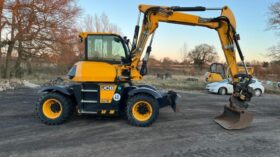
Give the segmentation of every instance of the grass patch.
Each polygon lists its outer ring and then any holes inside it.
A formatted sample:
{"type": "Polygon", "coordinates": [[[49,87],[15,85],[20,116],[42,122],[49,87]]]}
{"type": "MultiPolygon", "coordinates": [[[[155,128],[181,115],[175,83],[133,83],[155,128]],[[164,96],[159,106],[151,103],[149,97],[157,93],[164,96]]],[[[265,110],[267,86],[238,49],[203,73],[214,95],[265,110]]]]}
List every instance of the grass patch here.
{"type": "Polygon", "coordinates": [[[150,76],[145,76],[143,80],[132,82],[135,84],[145,84],[154,86],[160,89],[168,89],[187,90],[204,90],[206,85],[206,83],[201,78],[185,76],[177,75],[179,76],[174,76],[170,79],[164,80],[156,78],[156,76],[154,76],[148,75],[150,76]]]}
{"type": "Polygon", "coordinates": [[[280,95],[280,89],[272,88],[265,88],[265,93],[269,94],[273,94],[280,95]]]}

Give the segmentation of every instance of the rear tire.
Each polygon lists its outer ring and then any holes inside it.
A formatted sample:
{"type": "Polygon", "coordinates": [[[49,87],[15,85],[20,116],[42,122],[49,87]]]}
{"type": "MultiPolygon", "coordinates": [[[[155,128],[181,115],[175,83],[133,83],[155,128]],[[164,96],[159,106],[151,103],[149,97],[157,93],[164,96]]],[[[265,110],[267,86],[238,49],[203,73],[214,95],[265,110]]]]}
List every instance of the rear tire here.
{"type": "Polygon", "coordinates": [[[227,89],[223,87],[221,87],[220,89],[219,87],[218,94],[221,95],[226,95],[227,93],[227,89]]]}
{"type": "Polygon", "coordinates": [[[150,125],[154,122],[155,122],[158,116],[159,112],[159,106],[157,100],[156,100],[152,97],[148,95],[142,94],[138,94],[140,95],[136,95],[129,98],[127,102],[127,106],[126,110],[127,118],[131,125],[135,126],[146,127],[150,125]]]}
{"type": "Polygon", "coordinates": [[[36,104],[36,113],[39,119],[44,123],[48,125],[56,125],[61,124],[67,120],[73,114],[74,108],[73,102],[71,100],[68,96],[60,94],[61,93],[48,93],[46,94],[41,96],[38,100],[36,104]]]}
{"type": "Polygon", "coordinates": [[[262,95],[262,91],[259,89],[255,89],[254,92],[254,96],[258,97],[262,95]]]}

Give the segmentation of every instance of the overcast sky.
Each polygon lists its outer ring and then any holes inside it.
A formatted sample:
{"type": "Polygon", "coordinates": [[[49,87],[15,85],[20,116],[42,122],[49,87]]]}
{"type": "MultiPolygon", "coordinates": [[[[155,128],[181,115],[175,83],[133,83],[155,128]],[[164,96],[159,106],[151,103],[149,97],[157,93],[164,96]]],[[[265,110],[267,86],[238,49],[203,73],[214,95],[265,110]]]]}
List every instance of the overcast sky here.
{"type": "MultiPolygon", "coordinates": [[[[169,6],[195,6],[216,7],[229,6],[234,12],[237,23],[237,31],[241,37],[240,43],[246,60],[250,61],[253,60],[269,60],[265,57],[265,53],[269,50],[267,49],[279,41],[277,37],[273,31],[267,31],[268,7],[277,0],[211,0],[211,2],[208,0],[79,0],[79,4],[85,12],[84,16],[88,14],[92,15],[105,13],[109,18],[111,22],[119,26],[124,34],[130,38],[132,38],[136,21],[138,14],[138,4],[145,4],[169,6]]],[[[206,43],[215,46],[220,56],[220,61],[224,61],[224,58],[217,32],[206,28],[160,23],[156,33],[153,48],[152,55],[159,58],[168,57],[180,60],[181,56],[180,50],[185,42],[187,44],[189,50],[202,43],[206,43]]],[[[219,16],[220,12],[218,11],[209,11],[201,13],[192,12],[190,13],[205,17],[212,17],[219,16]]]]}

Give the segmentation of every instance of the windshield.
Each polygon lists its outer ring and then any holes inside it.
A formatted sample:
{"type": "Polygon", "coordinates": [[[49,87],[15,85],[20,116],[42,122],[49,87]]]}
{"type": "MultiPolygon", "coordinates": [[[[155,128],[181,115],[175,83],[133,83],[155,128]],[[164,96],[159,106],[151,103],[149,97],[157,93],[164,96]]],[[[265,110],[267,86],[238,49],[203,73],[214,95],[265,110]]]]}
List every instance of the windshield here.
{"type": "Polygon", "coordinates": [[[218,63],[213,63],[212,65],[211,63],[210,70],[211,73],[216,73],[221,74],[224,79],[225,77],[225,73],[224,66],[222,64],[218,63]]]}
{"type": "Polygon", "coordinates": [[[124,47],[124,43],[123,45],[122,40],[120,37],[112,35],[89,35],[87,38],[87,59],[90,60],[110,61],[121,61],[122,56],[123,57],[126,57],[126,53],[124,47]]]}

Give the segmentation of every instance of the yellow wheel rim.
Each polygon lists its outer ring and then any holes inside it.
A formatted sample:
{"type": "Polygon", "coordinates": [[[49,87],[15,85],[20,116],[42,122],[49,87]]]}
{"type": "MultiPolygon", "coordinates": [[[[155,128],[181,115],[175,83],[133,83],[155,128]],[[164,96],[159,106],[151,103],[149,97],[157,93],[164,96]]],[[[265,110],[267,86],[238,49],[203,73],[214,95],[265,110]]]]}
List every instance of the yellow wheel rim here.
{"type": "Polygon", "coordinates": [[[62,111],[62,106],[60,102],[61,101],[59,101],[55,99],[48,99],[43,103],[42,110],[43,108],[43,113],[47,118],[54,119],[58,118],[61,115],[62,111]]]}
{"type": "Polygon", "coordinates": [[[141,101],[137,102],[133,105],[132,110],[132,114],[135,119],[142,122],[145,121],[149,120],[151,118],[153,111],[152,106],[149,102],[145,101],[141,101]]]}

